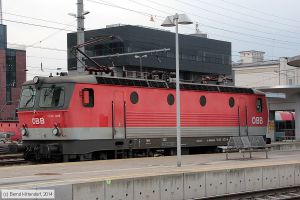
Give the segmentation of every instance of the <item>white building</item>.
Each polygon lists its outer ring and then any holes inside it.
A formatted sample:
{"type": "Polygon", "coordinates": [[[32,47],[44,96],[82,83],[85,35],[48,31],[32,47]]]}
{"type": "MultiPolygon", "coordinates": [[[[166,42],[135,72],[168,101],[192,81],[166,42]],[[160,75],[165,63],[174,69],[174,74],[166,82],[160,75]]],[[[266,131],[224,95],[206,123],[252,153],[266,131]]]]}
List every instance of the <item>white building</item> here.
{"type": "MultiPolygon", "coordinates": [[[[240,59],[239,63],[234,63],[232,67],[235,86],[240,86],[257,88],[266,93],[268,98],[269,120],[269,127],[267,137],[274,141],[277,137],[277,131],[274,125],[275,123],[275,111],[295,111],[296,117],[300,115],[300,56],[292,58],[286,58],[282,57],[277,60],[264,60],[264,52],[254,51],[242,51],[240,54],[240,59]],[[297,66],[299,67],[292,67],[297,66]]],[[[300,141],[300,122],[299,118],[295,118],[295,126],[294,137],[300,141]]]]}
{"type": "Polygon", "coordinates": [[[300,85],[300,68],[290,66],[286,63],[288,59],[283,57],[278,60],[264,60],[264,52],[256,51],[250,50],[252,51],[244,51],[240,52],[240,63],[234,63],[232,67],[234,80],[236,86],[253,87],[268,87],[280,85],[300,85]]]}
{"type": "Polygon", "coordinates": [[[239,52],[240,54],[241,62],[244,63],[253,63],[260,62],[264,60],[264,56],[265,52],[259,51],[252,50],[248,51],[243,51],[239,52]]]}

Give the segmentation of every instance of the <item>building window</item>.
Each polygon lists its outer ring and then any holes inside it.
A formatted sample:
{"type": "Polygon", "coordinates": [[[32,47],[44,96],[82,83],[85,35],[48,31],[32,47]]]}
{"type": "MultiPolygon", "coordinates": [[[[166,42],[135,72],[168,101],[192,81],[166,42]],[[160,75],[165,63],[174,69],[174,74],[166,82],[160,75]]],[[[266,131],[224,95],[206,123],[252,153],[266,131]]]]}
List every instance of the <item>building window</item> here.
{"type": "Polygon", "coordinates": [[[2,49],[6,49],[7,47],[7,35],[6,26],[1,24],[0,27],[0,48],[2,49]]]}
{"type": "Polygon", "coordinates": [[[124,43],[122,42],[110,42],[112,43],[102,44],[97,44],[91,47],[87,47],[88,52],[89,51],[92,51],[94,56],[106,55],[120,53],[124,53],[124,43]]]}
{"type": "Polygon", "coordinates": [[[7,50],[6,61],[6,69],[5,67],[6,75],[6,104],[11,104],[12,102],[12,88],[15,88],[16,86],[16,51],[14,50],[7,50]]]}
{"type": "Polygon", "coordinates": [[[256,103],[257,109],[257,111],[261,113],[263,108],[262,107],[262,99],[260,98],[258,98],[256,103]]]}
{"type": "Polygon", "coordinates": [[[137,104],[139,99],[138,93],[134,91],[134,92],[131,93],[130,98],[132,104],[137,104]]]}
{"type": "Polygon", "coordinates": [[[174,97],[174,95],[173,94],[169,94],[167,97],[167,101],[169,105],[173,105],[175,100],[174,97]]]}
{"type": "Polygon", "coordinates": [[[6,89],[6,105],[11,105],[12,103],[12,88],[9,86],[7,86],[6,89]]]}
{"type": "Polygon", "coordinates": [[[235,103],[235,101],[233,97],[230,97],[229,100],[229,105],[231,108],[234,107],[235,103]]]}
{"type": "Polygon", "coordinates": [[[200,99],[200,104],[203,108],[206,104],[206,97],[205,96],[201,96],[200,99]]]}

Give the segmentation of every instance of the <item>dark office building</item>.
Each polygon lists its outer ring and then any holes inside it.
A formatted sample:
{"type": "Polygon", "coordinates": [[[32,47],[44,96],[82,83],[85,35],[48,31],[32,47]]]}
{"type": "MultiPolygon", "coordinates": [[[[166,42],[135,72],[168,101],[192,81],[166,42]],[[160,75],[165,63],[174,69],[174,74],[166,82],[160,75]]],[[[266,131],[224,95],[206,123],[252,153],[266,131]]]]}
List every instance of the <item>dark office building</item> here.
{"type": "Polygon", "coordinates": [[[20,93],[22,83],[26,81],[26,71],[25,73],[26,65],[26,51],[14,49],[7,48],[7,32],[6,25],[0,24],[0,85],[1,83],[0,92],[0,120],[11,120],[16,118],[16,110],[20,93]]]}
{"type": "MultiPolygon", "coordinates": [[[[175,34],[172,32],[138,26],[126,25],[115,25],[102,29],[85,31],[85,41],[102,36],[115,36],[111,39],[97,42],[85,47],[85,51],[90,57],[98,56],[136,52],[170,48],[171,50],[166,52],[154,53],[143,56],[143,54],[108,58],[95,58],[98,64],[113,67],[118,75],[124,75],[124,72],[139,72],[141,67],[143,72],[151,72],[155,70],[173,72],[175,72],[175,34]]],[[[215,75],[222,74],[227,76],[231,74],[231,43],[202,37],[196,34],[192,35],[187,35],[179,34],[180,60],[180,78],[185,80],[198,82],[203,77],[210,75],[215,75]]],[[[76,71],[76,61],[75,57],[71,52],[72,47],[76,45],[77,39],[76,33],[69,33],[67,37],[68,41],[68,68],[69,72],[76,71]]],[[[94,65],[87,61],[87,65],[94,65]]]]}

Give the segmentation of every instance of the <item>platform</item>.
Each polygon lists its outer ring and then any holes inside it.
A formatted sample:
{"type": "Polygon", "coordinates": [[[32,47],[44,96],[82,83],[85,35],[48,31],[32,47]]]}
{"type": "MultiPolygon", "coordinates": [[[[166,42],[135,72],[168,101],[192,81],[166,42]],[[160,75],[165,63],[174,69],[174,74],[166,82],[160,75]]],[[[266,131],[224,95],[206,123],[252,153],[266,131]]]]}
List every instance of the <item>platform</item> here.
{"type": "Polygon", "coordinates": [[[274,142],[271,144],[266,145],[272,150],[295,150],[299,149],[300,151],[300,143],[299,141],[291,140],[286,140],[278,142],[274,142]]]}
{"type": "Polygon", "coordinates": [[[252,160],[241,160],[240,154],[234,152],[231,156],[232,160],[226,160],[225,154],[211,154],[191,155],[183,156],[182,159],[183,166],[179,168],[176,165],[176,156],[147,158],[142,158],[66,163],[36,165],[5,167],[0,167],[0,189],[55,189],[56,197],[57,200],[67,200],[90,199],[106,200],[125,199],[132,200],[143,199],[160,199],[164,200],[173,199],[185,199],[209,197],[227,194],[237,193],[241,192],[300,185],[300,150],[294,150],[290,151],[270,151],[270,159],[265,159],[264,153],[254,153],[252,160]]]}

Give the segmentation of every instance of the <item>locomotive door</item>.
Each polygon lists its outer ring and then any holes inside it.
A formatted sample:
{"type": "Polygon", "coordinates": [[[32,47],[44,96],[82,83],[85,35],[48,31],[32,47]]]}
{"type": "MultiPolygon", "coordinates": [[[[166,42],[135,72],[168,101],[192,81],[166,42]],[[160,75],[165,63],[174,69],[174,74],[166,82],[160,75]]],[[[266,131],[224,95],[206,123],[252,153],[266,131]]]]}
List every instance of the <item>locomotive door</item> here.
{"type": "Polygon", "coordinates": [[[115,91],[113,94],[112,109],[112,138],[115,139],[123,139],[126,137],[125,122],[125,107],[124,96],[123,92],[119,91],[115,91]]]}
{"type": "Polygon", "coordinates": [[[245,100],[246,99],[241,98],[240,100],[239,107],[239,124],[240,134],[238,135],[243,136],[247,136],[248,134],[248,115],[247,104],[245,100]]]}

